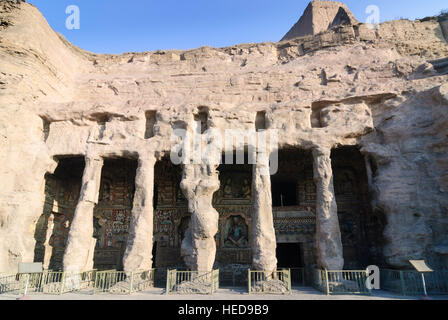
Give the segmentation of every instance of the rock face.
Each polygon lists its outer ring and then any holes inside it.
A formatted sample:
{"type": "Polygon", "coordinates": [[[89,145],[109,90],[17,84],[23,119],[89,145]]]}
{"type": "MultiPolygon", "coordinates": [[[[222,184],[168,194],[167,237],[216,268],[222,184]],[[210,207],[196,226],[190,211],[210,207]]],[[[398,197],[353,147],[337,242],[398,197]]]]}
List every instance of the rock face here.
{"type": "Polygon", "coordinates": [[[350,10],[343,3],[335,1],[324,1],[316,0],[310,2],[299,20],[288,32],[281,40],[282,41],[309,35],[314,35],[327,30],[330,28],[343,24],[352,25],[359,23],[350,10]]]}
{"type": "MultiPolygon", "coordinates": [[[[311,183],[310,190],[316,189],[316,241],[315,248],[318,267],[341,268],[344,254],[337,219],[342,209],[334,206],[332,178],[333,169],[328,151],[351,147],[360,150],[365,159],[370,198],[363,203],[373,214],[365,218],[374,225],[376,216],[384,216],[384,245],[380,251],[386,266],[408,268],[408,259],[426,259],[434,268],[447,267],[448,223],[448,157],[447,76],[442,60],[448,56],[448,46],[437,18],[421,21],[392,21],[381,24],[379,30],[370,30],[363,24],[349,25],[346,15],[339,12],[341,7],[353,23],[350,13],[342,5],[311,3],[312,16],[308,17],[309,35],[276,43],[246,44],[223,48],[204,47],[186,51],[165,51],[103,55],[86,52],[72,45],[51,29],[36,7],[22,2],[1,1],[0,6],[0,150],[0,182],[0,272],[16,272],[19,261],[33,262],[36,245],[36,225],[44,209],[46,180],[66,158],[79,157],[86,160],[81,182],[82,187],[73,218],[67,226],[69,239],[66,245],[64,263],[65,270],[83,270],[91,268],[95,244],[92,212],[98,200],[101,163],[111,159],[130,159],[140,163],[136,178],[129,237],[123,241],[125,250],[124,267],[127,271],[149,268],[151,264],[152,174],[150,157],[158,161],[169,155],[178,142],[173,133],[175,129],[196,130],[195,118],[199,118],[210,131],[201,135],[206,138],[224,136],[227,128],[255,132],[257,115],[264,115],[265,131],[278,134],[278,150],[302,150],[310,152],[325,147],[325,153],[315,152],[313,167],[317,189],[311,183]],[[336,18],[345,24],[327,30],[336,18]],[[316,14],[317,5],[333,7],[316,14]]],[[[210,270],[214,263],[218,226],[217,213],[212,204],[212,198],[220,183],[215,163],[183,164],[183,177],[180,186],[187,201],[192,219],[182,244],[186,264],[193,270],[210,270]]],[[[258,175],[259,163],[253,170],[252,182],[256,203],[254,220],[249,222],[249,239],[253,246],[253,268],[274,270],[276,241],[271,219],[269,180],[258,175]]],[[[233,147],[208,149],[205,159],[220,159],[224,151],[233,147]]],[[[48,205],[56,217],[64,208],[54,200],[48,205]]],[[[234,148],[243,151],[248,142],[234,148]]]]}

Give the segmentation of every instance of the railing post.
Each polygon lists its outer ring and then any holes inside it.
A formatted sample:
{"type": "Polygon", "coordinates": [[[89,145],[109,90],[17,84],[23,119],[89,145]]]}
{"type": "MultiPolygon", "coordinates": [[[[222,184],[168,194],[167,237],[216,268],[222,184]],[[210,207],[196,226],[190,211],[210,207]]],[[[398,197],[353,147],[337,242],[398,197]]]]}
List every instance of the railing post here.
{"type": "Polygon", "coordinates": [[[325,276],[326,290],[326,294],[328,295],[330,294],[329,285],[329,281],[328,272],[326,268],[325,270],[325,276]]]}
{"type": "Polygon", "coordinates": [[[62,275],[60,289],[59,295],[62,295],[64,291],[65,279],[65,272],[63,272],[62,275]]]}
{"type": "Polygon", "coordinates": [[[97,282],[98,284],[98,279],[100,272],[96,272],[95,277],[93,289],[93,294],[94,296],[96,292],[97,282]]]}
{"type": "MultiPolygon", "coordinates": [[[[211,281],[212,279],[211,284],[211,290],[210,294],[213,294],[214,280],[214,270],[212,270],[211,273],[211,281]]],[[[204,279],[207,280],[207,278],[204,279]]]]}
{"type": "Polygon", "coordinates": [[[167,269],[167,274],[166,289],[166,294],[170,293],[169,292],[170,284],[171,274],[171,270],[167,269]]]}
{"type": "Polygon", "coordinates": [[[402,270],[399,271],[400,275],[400,280],[402,292],[403,297],[404,296],[406,296],[406,290],[404,278],[404,274],[402,270]]]}
{"type": "Polygon", "coordinates": [[[249,268],[248,273],[248,293],[251,294],[251,272],[249,268]]]}
{"type": "Polygon", "coordinates": [[[291,289],[291,272],[289,268],[287,271],[289,273],[288,278],[288,288],[289,294],[292,294],[291,289]]]}
{"type": "Polygon", "coordinates": [[[135,273],[131,272],[130,281],[130,285],[129,294],[132,294],[133,284],[133,280],[134,274],[135,273]]]}

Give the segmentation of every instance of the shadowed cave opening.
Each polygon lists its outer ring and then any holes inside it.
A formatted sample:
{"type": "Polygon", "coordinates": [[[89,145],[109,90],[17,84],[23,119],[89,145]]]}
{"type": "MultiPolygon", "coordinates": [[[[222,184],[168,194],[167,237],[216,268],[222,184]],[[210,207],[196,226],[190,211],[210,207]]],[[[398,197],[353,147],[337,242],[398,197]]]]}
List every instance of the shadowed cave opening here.
{"type": "Polygon", "coordinates": [[[94,269],[103,270],[113,269],[122,270],[123,266],[123,258],[129,233],[135,186],[135,179],[138,163],[136,159],[116,158],[106,158],[102,167],[100,188],[98,202],[94,209],[94,216],[93,220],[94,232],[93,237],[97,239],[94,254],[94,269]]]}
{"type": "Polygon", "coordinates": [[[363,269],[372,264],[383,266],[384,262],[382,252],[384,244],[383,232],[386,224],[386,220],[384,214],[377,210],[372,210],[366,166],[366,160],[357,147],[342,147],[332,150],[331,155],[333,175],[333,182],[338,212],[339,223],[343,247],[344,263],[344,269],[363,269]]]}
{"type": "MultiPolygon", "coordinates": [[[[121,270],[123,256],[129,231],[130,221],[135,184],[135,177],[137,165],[137,161],[123,158],[105,159],[102,169],[98,203],[94,209],[93,225],[94,229],[93,237],[97,239],[94,256],[94,268],[99,270],[112,269],[121,270]]],[[[35,235],[36,241],[35,255],[34,260],[38,262],[43,262],[44,268],[54,270],[62,270],[63,264],[63,258],[73,217],[79,198],[85,162],[84,157],[71,157],[69,158],[60,158],[58,166],[54,173],[46,175],[45,200],[43,213],[37,222],[35,235]]]]}
{"type": "Polygon", "coordinates": [[[80,156],[62,157],[56,158],[58,165],[54,173],[45,175],[45,197],[43,211],[36,224],[35,233],[35,239],[34,262],[42,262],[45,269],[57,270],[61,270],[63,257],[70,225],[73,218],[74,211],[78,202],[85,162],[84,157],[80,156]]]}

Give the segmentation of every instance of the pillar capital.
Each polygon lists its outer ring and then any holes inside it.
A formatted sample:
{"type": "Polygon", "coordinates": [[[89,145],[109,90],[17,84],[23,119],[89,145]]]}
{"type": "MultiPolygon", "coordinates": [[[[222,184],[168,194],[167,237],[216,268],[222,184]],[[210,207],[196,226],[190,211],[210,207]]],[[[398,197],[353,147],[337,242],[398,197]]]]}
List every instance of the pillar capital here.
{"type": "Polygon", "coordinates": [[[331,153],[331,147],[325,146],[317,146],[312,149],[312,153],[314,158],[322,156],[329,157],[330,157],[331,153]]]}

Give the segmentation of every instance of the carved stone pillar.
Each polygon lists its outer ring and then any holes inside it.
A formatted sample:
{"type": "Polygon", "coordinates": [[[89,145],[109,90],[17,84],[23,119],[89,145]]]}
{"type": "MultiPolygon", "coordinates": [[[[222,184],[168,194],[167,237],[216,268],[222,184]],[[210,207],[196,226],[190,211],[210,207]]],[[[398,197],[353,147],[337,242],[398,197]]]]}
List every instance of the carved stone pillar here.
{"type": "Polygon", "coordinates": [[[340,228],[337,213],[337,207],[333,183],[333,176],[330,157],[331,149],[321,148],[313,149],[314,167],[314,180],[317,188],[316,215],[316,239],[317,261],[319,267],[330,270],[342,270],[344,263],[340,228]]]}
{"type": "Polygon", "coordinates": [[[152,269],[153,230],[153,221],[154,173],[154,168],[156,160],[153,156],[148,158],[139,158],[139,163],[136,174],[135,185],[135,189],[129,237],[128,238],[126,249],[123,260],[124,271],[140,271],[152,269]]]}
{"type": "Polygon", "coordinates": [[[252,196],[253,194],[253,208],[251,232],[252,266],[253,270],[270,271],[275,271],[277,267],[276,250],[276,241],[273,217],[272,209],[271,180],[269,169],[269,157],[262,153],[257,154],[257,160],[253,167],[252,196]]]}
{"type": "Polygon", "coordinates": [[[216,253],[216,245],[214,237],[218,230],[219,213],[212,207],[212,199],[214,192],[218,190],[220,185],[217,168],[217,165],[201,164],[186,164],[183,169],[183,177],[180,186],[188,202],[188,207],[191,214],[191,220],[182,242],[181,253],[188,268],[195,271],[212,271],[216,253]]]}
{"type": "Polygon", "coordinates": [[[43,245],[44,247],[43,268],[43,269],[48,270],[49,268],[51,258],[52,254],[53,248],[50,244],[50,239],[53,232],[54,226],[54,215],[55,214],[51,213],[48,218],[46,232],[45,241],[43,245]]]}
{"type": "Polygon", "coordinates": [[[71,224],[64,256],[63,261],[63,267],[64,271],[82,272],[93,269],[93,258],[96,241],[93,237],[93,211],[95,206],[98,202],[98,198],[100,186],[101,174],[103,163],[103,159],[85,156],[85,167],[82,180],[82,185],[78,202],[75,211],[73,220],[71,224]]]}

